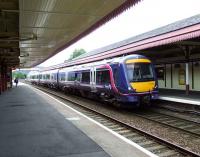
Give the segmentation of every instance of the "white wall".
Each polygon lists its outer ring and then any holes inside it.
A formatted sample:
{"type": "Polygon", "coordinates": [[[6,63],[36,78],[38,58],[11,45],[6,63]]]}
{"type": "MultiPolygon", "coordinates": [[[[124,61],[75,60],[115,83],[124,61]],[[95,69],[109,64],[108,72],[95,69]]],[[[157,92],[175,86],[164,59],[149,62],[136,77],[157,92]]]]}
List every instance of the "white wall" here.
{"type": "MultiPolygon", "coordinates": [[[[171,65],[169,64],[166,65],[166,80],[159,80],[158,79],[159,88],[173,89],[185,90],[186,89],[185,85],[180,85],[179,82],[179,73],[180,69],[186,70],[185,69],[185,63],[180,63],[180,67],[175,67],[175,64],[172,65],[172,88],[171,87],[171,65]],[[166,81],[166,88],[165,86],[165,82],[166,81]]],[[[194,74],[193,72],[194,82],[194,89],[192,89],[192,63],[189,64],[189,76],[190,90],[200,91],[200,61],[198,66],[193,65],[194,74]]]]}
{"type": "Polygon", "coordinates": [[[198,66],[195,66],[194,64],[194,89],[192,90],[200,91],[200,61],[198,66]]]}

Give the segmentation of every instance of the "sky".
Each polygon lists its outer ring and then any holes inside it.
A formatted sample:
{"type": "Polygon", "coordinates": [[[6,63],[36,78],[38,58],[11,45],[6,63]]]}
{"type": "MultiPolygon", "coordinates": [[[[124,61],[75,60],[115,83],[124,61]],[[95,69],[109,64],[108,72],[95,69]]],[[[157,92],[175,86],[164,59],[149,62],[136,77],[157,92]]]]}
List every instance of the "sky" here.
{"type": "Polygon", "coordinates": [[[58,64],[64,62],[64,60],[68,59],[70,55],[75,49],[79,49],[83,48],[88,52],[114,43],[140,34],[166,25],[195,15],[200,14],[200,0],[142,0],[142,1],[121,14],[102,26],[72,45],[51,58],[40,65],[46,67],[58,64]]]}

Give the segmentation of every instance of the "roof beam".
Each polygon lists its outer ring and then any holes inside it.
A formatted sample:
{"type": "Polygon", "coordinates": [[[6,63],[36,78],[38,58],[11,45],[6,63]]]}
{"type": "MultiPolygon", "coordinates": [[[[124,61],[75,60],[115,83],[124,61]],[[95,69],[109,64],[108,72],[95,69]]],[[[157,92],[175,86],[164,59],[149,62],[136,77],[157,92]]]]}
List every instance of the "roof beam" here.
{"type": "Polygon", "coordinates": [[[18,59],[18,56],[0,56],[1,59],[9,59],[10,62],[12,59],[14,60],[18,59]]]}
{"type": "Polygon", "coordinates": [[[200,46],[200,42],[192,41],[181,41],[174,44],[182,45],[195,46],[200,46]]]}
{"type": "Polygon", "coordinates": [[[0,6],[1,10],[5,10],[3,9],[8,10],[14,10],[18,9],[18,0],[15,1],[17,2],[7,2],[3,1],[5,2],[0,1],[0,6]]]}
{"type": "Polygon", "coordinates": [[[0,43],[0,48],[19,48],[19,43],[15,42],[13,43],[0,43]]]}
{"type": "Polygon", "coordinates": [[[78,14],[74,12],[75,13],[65,12],[55,12],[51,11],[53,12],[46,11],[42,11],[28,10],[23,10],[24,13],[30,13],[45,14],[60,14],[74,16],[80,16],[95,17],[102,17],[98,15],[84,14],[78,14]]]}
{"type": "Polygon", "coordinates": [[[61,30],[74,31],[74,29],[70,29],[66,27],[67,28],[61,27],[57,26],[59,27],[44,27],[30,26],[21,26],[22,29],[41,29],[54,30],[61,30]]]}
{"type": "Polygon", "coordinates": [[[0,32],[0,38],[3,37],[3,38],[6,37],[19,37],[19,33],[17,32],[0,32]]]}

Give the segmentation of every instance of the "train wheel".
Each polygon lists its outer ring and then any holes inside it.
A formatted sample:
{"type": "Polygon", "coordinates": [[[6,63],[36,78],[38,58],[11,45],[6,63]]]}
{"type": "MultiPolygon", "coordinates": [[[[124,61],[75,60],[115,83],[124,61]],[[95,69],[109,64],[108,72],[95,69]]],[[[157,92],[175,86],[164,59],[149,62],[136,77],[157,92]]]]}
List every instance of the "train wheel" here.
{"type": "Polygon", "coordinates": [[[122,107],[121,106],[121,102],[120,104],[119,102],[115,100],[116,101],[113,101],[112,105],[113,105],[118,108],[122,107]]]}

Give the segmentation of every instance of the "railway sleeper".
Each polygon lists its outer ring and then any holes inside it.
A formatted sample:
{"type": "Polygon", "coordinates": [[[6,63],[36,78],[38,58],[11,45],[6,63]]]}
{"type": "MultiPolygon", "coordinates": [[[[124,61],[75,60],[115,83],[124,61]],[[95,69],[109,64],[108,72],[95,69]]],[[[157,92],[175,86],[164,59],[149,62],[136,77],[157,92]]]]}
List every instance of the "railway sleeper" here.
{"type": "Polygon", "coordinates": [[[118,132],[120,135],[123,134],[127,133],[132,132],[131,130],[128,129],[119,131],[118,132]]]}
{"type": "Polygon", "coordinates": [[[172,156],[177,157],[178,154],[181,154],[173,150],[170,150],[169,148],[169,150],[158,153],[160,157],[169,157],[167,156],[172,157],[174,157],[172,156]]]}
{"type": "Polygon", "coordinates": [[[154,143],[156,142],[149,140],[147,140],[145,141],[141,143],[140,142],[140,146],[144,147],[145,148],[151,147],[157,145],[157,143],[154,143]]]}
{"type": "Polygon", "coordinates": [[[118,132],[122,130],[123,130],[127,129],[123,127],[120,127],[112,129],[113,131],[118,132]]]}

